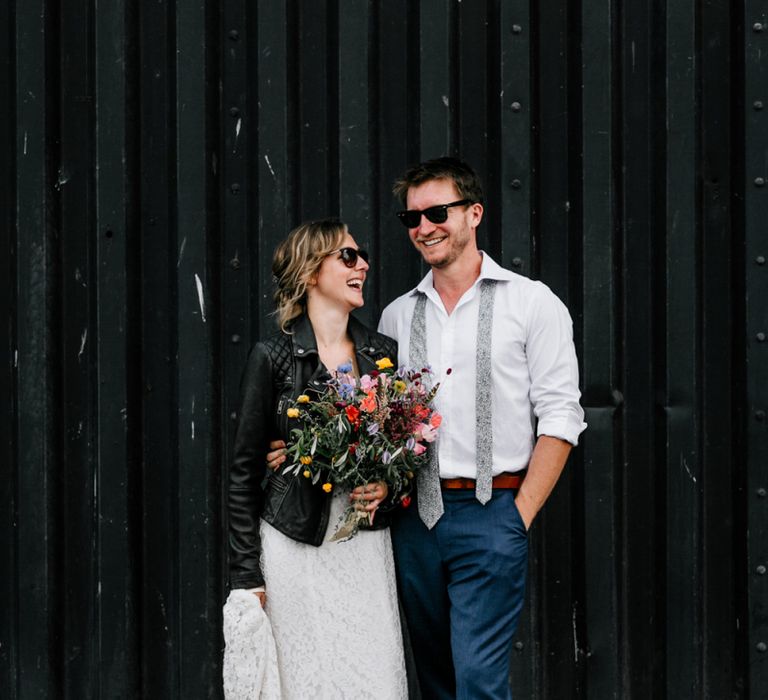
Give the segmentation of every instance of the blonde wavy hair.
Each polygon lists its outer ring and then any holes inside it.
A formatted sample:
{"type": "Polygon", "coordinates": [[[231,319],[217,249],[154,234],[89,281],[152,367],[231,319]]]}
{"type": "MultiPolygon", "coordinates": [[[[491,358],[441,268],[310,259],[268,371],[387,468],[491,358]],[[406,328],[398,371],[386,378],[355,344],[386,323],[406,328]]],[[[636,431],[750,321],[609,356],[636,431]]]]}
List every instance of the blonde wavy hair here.
{"type": "Polygon", "coordinates": [[[286,239],[279,244],[273,256],[272,271],[277,286],[274,296],[276,307],[275,313],[281,330],[287,331],[289,324],[306,310],[307,287],[317,272],[324,258],[339,248],[348,230],[346,224],[337,219],[326,219],[303,223],[290,232],[286,239]]]}

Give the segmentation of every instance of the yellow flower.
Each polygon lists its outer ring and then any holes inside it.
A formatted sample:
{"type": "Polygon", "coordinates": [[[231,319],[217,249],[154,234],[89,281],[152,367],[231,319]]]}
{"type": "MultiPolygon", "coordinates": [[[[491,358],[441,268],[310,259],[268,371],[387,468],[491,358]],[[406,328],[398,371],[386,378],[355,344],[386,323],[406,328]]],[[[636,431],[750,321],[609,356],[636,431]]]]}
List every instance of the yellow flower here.
{"type": "Polygon", "coordinates": [[[300,413],[298,408],[292,407],[287,409],[286,413],[289,419],[290,418],[298,418],[300,413]]]}
{"type": "Polygon", "coordinates": [[[305,466],[311,464],[313,460],[311,456],[305,455],[304,455],[300,457],[300,463],[305,466]]]}
{"type": "Polygon", "coordinates": [[[304,470],[303,472],[303,476],[306,478],[310,478],[311,476],[311,471],[309,470],[304,470]]]}
{"type": "Polygon", "coordinates": [[[398,393],[403,393],[406,389],[406,383],[401,380],[395,380],[393,384],[394,389],[398,393]]]}
{"type": "Polygon", "coordinates": [[[296,402],[300,404],[306,403],[310,402],[310,398],[307,394],[302,394],[297,397],[296,402]]]}
{"type": "Polygon", "coordinates": [[[333,488],[331,483],[327,482],[323,484],[322,488],[326,493],[330,493],[332,489],[333,488]]]}
{"type": "Polygon", "coordinates": [[[382,370],[391,368],[394,366],[391,360],[387,357],[385,357],[375,362],[379,370],[382,370]]]}

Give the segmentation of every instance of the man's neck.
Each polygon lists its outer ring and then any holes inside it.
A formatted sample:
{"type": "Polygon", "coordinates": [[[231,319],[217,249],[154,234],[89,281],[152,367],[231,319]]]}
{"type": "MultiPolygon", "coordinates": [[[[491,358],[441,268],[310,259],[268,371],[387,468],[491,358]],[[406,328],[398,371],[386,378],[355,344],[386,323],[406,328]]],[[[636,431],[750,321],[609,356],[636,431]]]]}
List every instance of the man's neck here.
{"type": "Polygon", "coordinates": [[[433,278],[433,285],[440,297],[447,313],[450,315],[464,293],[473,285],[480,275],[482,263],[482,256],[476,249],[473,254],[458,259],[445,268],[432,268],[433,278]]]}

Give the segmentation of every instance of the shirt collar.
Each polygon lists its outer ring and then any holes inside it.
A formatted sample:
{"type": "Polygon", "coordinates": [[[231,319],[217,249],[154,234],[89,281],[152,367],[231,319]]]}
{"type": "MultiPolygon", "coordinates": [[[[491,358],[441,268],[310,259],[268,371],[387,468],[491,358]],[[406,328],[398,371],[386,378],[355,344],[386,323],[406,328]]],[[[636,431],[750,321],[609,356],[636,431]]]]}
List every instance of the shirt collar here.
{"type": "MultiPolygon", "coordinates": [[[[490,257],[490,255],[481,250],[482,260],[480,274],[473,286],[477,285],[480,280],[485,279],[491,279],[501,281],[508,281],[514,278],[515,273],[503,268],[490,257]]],[[[411,290],[411,294],[422,293],[426,294],[434,287],[432,270],[430,269],[425,276],[415,288],[411,290]]]]}

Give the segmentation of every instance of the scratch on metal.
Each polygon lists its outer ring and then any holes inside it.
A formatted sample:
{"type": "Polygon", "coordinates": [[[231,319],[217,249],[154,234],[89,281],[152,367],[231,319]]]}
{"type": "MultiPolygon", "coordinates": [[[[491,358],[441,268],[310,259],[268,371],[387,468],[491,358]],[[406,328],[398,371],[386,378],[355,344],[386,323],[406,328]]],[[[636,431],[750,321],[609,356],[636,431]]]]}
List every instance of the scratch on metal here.
{"type": "Polygon", "coordinates": [[[267,165],[274,179],[275,178],[276,180],[276,175],[274,170],[271,165],[270,161],[267,155],[265,155],[264,158],[267,165]]]}
{"type": "Polygon", "coordinates": [[[178,269],[183,258],[183,256],[187,240],[187,237],[185,236],[182,241],[177,261],[177,269],[178,269]]]}
{"type": "Polygon", "coordinates": [[[578,641],[577,637],[576,616],[576,607],[574,604],[572,612],[572,629],[573,635],[574,657],[574,661],[578,663],[578,641]]]}
{"type": "Polygon", "coordinates": [[[79,362],[83,354],[87,338],[87,327],[83,332],[81,336],[81,343],[80,348],[78,354],[78,362],[79,362]]]}
{"type": "Polygon", "coordinates": [[[203,286],[200,277],[195,273],[195,280],[197,289],[198,297],[201,313],[202,320],[205,324],[206,320],[204,301],[203,286]]]}
{"type": "Polygon", "coordinates": [[[695,476],[691,471],[683,455],[681,453],[680,457],[680,461],[681,465],[685,470],[690,478],[694,482],[692,483],[697,483],[697,480],[695,476]]]}

